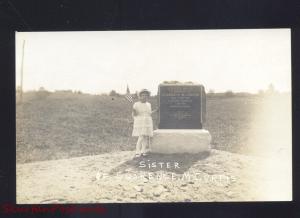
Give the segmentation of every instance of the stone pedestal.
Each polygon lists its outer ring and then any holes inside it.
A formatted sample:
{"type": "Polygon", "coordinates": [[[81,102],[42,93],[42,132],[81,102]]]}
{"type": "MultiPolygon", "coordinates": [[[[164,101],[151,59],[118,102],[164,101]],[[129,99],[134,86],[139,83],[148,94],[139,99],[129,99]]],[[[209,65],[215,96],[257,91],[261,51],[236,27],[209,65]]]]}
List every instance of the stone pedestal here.
{"type": "Polygon", "coordinates": [[[210,144],[211,140],[211,135],[207,130],[201,129],[158,129],[154,131],[153,139],[150,148],[152,153],[163,153],[167,154],[178,153],[196,153],[200,152],[209,151],[211,148],[210,144]]]}

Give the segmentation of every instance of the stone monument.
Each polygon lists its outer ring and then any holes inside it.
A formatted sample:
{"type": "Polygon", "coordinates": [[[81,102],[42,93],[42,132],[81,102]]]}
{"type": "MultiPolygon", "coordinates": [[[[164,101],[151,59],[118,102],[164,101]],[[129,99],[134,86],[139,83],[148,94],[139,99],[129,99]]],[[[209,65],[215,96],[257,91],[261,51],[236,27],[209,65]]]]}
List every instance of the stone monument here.
{"type": "Polygon", "coordinates": [[[196,153],[210,150],[211,135],[207,130],[203,129],[203,123],[205,122],[206,112],[206,96],[204,86],[192,83],[166,83],[166,82],[159,85],[158,90],[158,98],[159,112],[158,121],[159,119],[158,129],[154,131],[153,139],[151,145],[151,152],[156,153],[196,153]]]}

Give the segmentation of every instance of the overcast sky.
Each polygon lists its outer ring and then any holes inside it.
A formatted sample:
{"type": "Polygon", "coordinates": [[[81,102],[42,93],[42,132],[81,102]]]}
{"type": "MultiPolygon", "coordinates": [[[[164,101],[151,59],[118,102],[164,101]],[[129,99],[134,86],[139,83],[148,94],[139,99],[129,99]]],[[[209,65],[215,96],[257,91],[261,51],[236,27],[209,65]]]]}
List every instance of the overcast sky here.
{"type": "Polygon", "coordinates": [[[23,40],[25,40],[24,61],[24,75],[23,90],[35,90],[42,86],[51,91],[65,89],[80,90],[87,93],[95,93],[108,92],[113,89],[121,93],[125,93],[127,83],[132,92],[146,87],[156,94],[158,84],[166,80],[191,81],[203,84],[207,90],[212,89],[219,92],[230,90],[237,92],[243,91],[255,93],[261,89],[266,89],[271,82],[278,91],[291,91],[291,45],[289,29],[261,29],[259,30],[198,30],[176,31],[108,31],[86,32],[46,32],[16,33],[16,86],[20,85],[20,80],[22,49],[23,40]]]}

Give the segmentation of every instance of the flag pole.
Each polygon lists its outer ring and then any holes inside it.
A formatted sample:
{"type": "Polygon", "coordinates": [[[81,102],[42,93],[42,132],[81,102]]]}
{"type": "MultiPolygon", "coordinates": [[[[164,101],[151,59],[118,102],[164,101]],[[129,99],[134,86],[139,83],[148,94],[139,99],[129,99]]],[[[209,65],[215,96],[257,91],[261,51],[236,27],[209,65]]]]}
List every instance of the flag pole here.
{"type": "MultiPolygon", "coordinates": [[[[130,90],[127,82],[126,92],[125,96],[126,100],[132,104],[134,102],[132,97],[130,93],[130,90]]],[[[128,137],[126,143],[126,145],[128,145],[130,138],[131,137],[128,137]]],[[[126,132],[130,130],[130,125],[128,125],[126,132]]],[[[130,121],[127,123],[130,124],[130,121]]]]}
{"type": "Polygon", "coordinates": [[[20,89],[20,101],[22,104],[23,100],[23,76],[24,60],[24,52],[25,44],[25,40],[23,40],[22,52],[22,56],[21,69],[21,74],[20,89]]]}

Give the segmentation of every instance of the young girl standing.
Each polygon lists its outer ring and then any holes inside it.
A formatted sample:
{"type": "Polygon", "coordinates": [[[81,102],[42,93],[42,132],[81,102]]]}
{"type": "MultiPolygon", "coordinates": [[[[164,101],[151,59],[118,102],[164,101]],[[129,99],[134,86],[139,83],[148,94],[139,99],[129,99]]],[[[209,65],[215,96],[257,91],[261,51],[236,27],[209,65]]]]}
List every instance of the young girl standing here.
{"type": "Polygon", "coordinates": [[[134,103],[133,108],[132,115],[134,119],[133,129],[132,136],[137,136],[138,138],[136,146],[136,152],[135,157],[143,156],[147,156],[146,149],[146,148],[150,146],[150,139],[153,135],[153,121],[151,115],[152,113],[157,111],[157,109],[153,111],[151,109],[151,104],[147,101],[150,95],[150,91],[146,89],[142,89],[139,93],[139,101],[134,103]]]}

